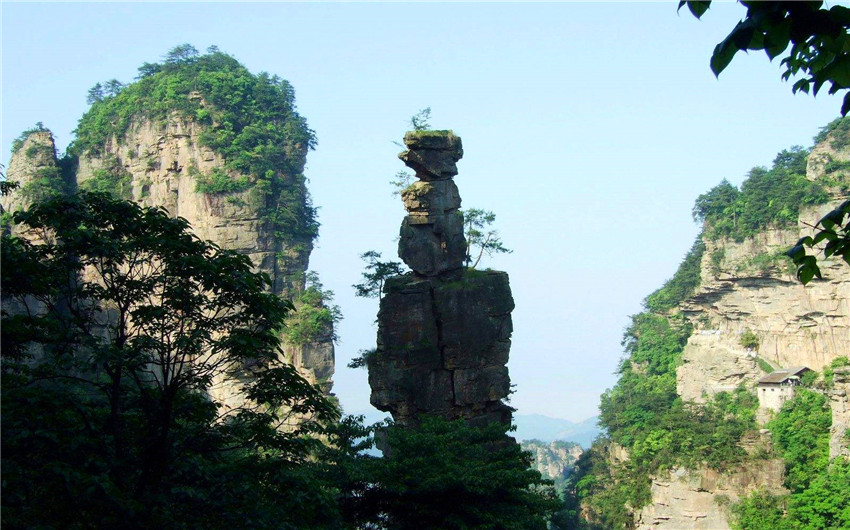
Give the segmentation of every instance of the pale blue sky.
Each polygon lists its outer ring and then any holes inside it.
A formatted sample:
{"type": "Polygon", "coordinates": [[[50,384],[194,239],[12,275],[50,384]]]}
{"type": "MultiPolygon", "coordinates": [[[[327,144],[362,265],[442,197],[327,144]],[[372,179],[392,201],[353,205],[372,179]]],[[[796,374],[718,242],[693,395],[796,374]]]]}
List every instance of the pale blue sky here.
{"type": "Polygon", "coordinates": [[[737,185],[752,166],[769,164],[778,151],[795,144],[809,145],[820,128],[838,115],[838,97],[795,95],[779,78],[781,69],[759,53],[737,57],[718,81],[708,69],[709,53],[745,12],[738,4],[716,4],[699,22],[685,11],[677,16],[675,3],[456,4],[350,3],[23,4],[2,3],[2,162],[6,165],[12,139],[39,120],[55,132],[63,149],[84,110],[87,88],[109,78],[131,81],[141,63],[156,61],[173,46],[188,41],[201,50],[214,43],[253,70],[281,75],[295,85],[298,108],[318,135],[318,148],[309,155],[306,173],[323,228],[310,265],[336,294],[345,318],[340,327],[335,390],[349,413],[369,408],[366,372],[344,367],[358,350],[374,346],[376,301],[355,298],[350,286],[359,281],[361,252],[374,248],[395,257],[395,239],[404,211],[387,182],[403,165],[395,157],[408,117],[425,106],[433,108],[432,126],[452,129],[463,138],[465,154],[456,180],[465,206],[495,210],[504,241],[515,252],[486,264],[509,272],[516,304],[510,371],[516,390],[511,403],[522,412],[579,420],[595,414],[599,394],[614,383],[622,332],[644,297],[671,276],[699,230],[689,217],[694,199],[725,177],[737,185]]]}

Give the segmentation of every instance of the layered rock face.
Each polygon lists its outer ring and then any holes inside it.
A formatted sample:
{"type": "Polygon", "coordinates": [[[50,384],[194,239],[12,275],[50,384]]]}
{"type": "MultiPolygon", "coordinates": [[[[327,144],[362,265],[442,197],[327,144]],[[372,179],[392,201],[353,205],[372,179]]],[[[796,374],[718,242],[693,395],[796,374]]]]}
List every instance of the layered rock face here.
{"type": "Polygon", "coordinates": [[[390,412],[397,423],[415,426],[419,414],[436,414],[450,419],[463,418],[473,425],[494,422],[510,423],[512,410],[501,401],[511,392],[507,366],[512,328],[510,313],[514,307],[507,274],[503,272],[463,270],[462,265],[467,252],[458,191],[452,179],[457,173],[456,163],[462,156],[461,140],[448,130],[406,133],[404,140],[409,150],[398,156],[415,171],[419,180],[403,192],[402,198],[408,212],[400,231],[399,255],[414,272],[386,281],[378,315],[377,351],[369,363],[369,383],[372,389],[371,403],[380,410],[390,412]]]}
{"type": "Polygon", "coordinates": [[[839,456],[850,457],[850,445],[847,434],[850,430],[850,383],[850,367],[835,368],[833,389],[829,391],[829,402],[832,413],[832,423],[830,431],[830,459],[839,456]]]}
{"type": "MultiPolygon", "coordinates": [[[[270,275],[273,293],[290,298],[295,297],[305,288],[305,277],[313,240],[307,236],[285,241],[276,232],[274,224],[263,218],[262,210],[282,206],[283,196],[266,194],[255,186],[244,191],[214,194],[198,191],[198,176],[224,170],[225,160],[211,149],[200,145],[199,137],[204,127],[191,120],[173,115],[161,123],[146,119],[135,119],[121,138],[110,138],[99,155],[88,153],[80,157],[75,180],[69,187],[85,187],[85,182],[96,177],[103,170],[122,174],[126,189],[114,191],[145,206],[164,207],[171,215],[186,218],[198,237],[250,257],[256,269],[270,275]]],[[[284,355],[307,380],[330,392],[334,367],[333,329],[329,329],[311,343],[297,345],[284,344],[284,355]]],[[[50,132],[32,133],[10,161],[9,179],[18,181],[23,189],[44,167],[56,167],[55,147],[50,132]],[[31,146],[45,146],[35,150],[31,146]],[[36,157],[26,155],[36,153],[36,157]]],[[[242,382],[237,378],[223,376],[213,384],[212,397],[226,405],[235,407],[245,403],[241,391],[242,382]]],[[[297,175],[283,175],[284,185],[292,191],[285,200],[306,201],[307,193],[304,183],[297,175]]],[[[3,198],[3,208],[10,211],[28,206],[26,200],[17,189],[12,195],[3,198]]],[[[302,167],[306,152],[306,145],[302,154],[302,167]]]]}
{"type": "Polygon", "coordinates": [[[556,485],[567,477],[572,469],[573,465],[583,452],[581,446],[572,442],[556,441],[546,443],[535,440],[527,440],[520,443],[522,449],[531,453],[534,467],[546,478],[556,481],[556,485]]]}
{"type": "Polygon", "coordinates": [[[690,338],[683,354],[683,364],[678,371],[678,392],[685,399],[701,402],[706,395],[732,390],[742,383],[751,384],[764,374],[758,367],[754,353],[776,367],[806,366],[818,371],[837,357],[848,353],[850,339],[850,267],[837,260],[822,260],[820,264],[824,277],[824,281],[814,281],[804,286],[795,279],[793,268],[781,257],[766,265],[753,264],[757,257],[776,256],[793,246],[798,239],[811,232],[810,226],[837,205],[837,201],[803,210],[798,229],[766,231],[743,242],[723,241],[707,241],[702,263],[702,283],[695,294],[682,308],[698,328],[690,338]],[[760,339],[757,351],[748,351],[741,343],[741,335],[750,330],[760,339]]]}
{"type": "Polygon", "coordinates": [[[646,530],[662,528],[677,529],[709,530],[728,529],[728,507],[755,490],[766,488],[771,494],[780,495],[788,492],[781,487],[784,474],[784,463],[780,458],[756,463],[749,463],[732,473],[721,473],[707,468],[696,470],[677,468],[664,477],[653,479],[651,487],[652,503],[636,513],[636,530],[646,530]]]}
{"type": "Polygon", "coordinates": [[[677,372],[678,392],[686,400],[703,401],[704,396],[755,382],[763,373],[758,367],[754,353],[776,367],[806,366],[819,371],[834,359],[850,352],[850,268],[838,259],[819,260],[824,279],[814,281],[805,286],[796,280],[793,266],[781,255],[802,237],[811,234],[813,225],[847,197],[838,182],[850,182],[850,172],[846,168],[835,171],[834,165],[850,161],[850,146],[833,133],[812,149],[807,162],[806,177],[823,183],[836,199],[828,203],[802,209],[795,229],[767,229],[743,242],[706,240],[701,266],[701,284],[692,298],[681,307],[697,328],[683,352],[683,364],[677,372]],[[748,352],[740,343],[740,336],[749,329],[760,339],[757,351],[748,352]]]}
{"type": "MultiPolygon", "coordinates": [[[[824,278],[803,286],[795,277],[793,265],[781,255],[805,235],[811,235],[813,225],[846,198],[846,193],[835,182],[850,181],[848,170],[830,171],[829,163],[850,161],[850,147],[835,148],[835,138],[830,137],[813,149],[808,159],[807,176],[810,180],[824,179],[824,187],[835,197],[830,203],[802,209],[796,228],[766,230],[742,242],[706,240],[701,266],[701,284],[691,298],[680,306],[695,328],[683,351],[682,364],[677,370],[677,390],[684,400],[702,402],[717,392],[733,390],[741,384],[751,389],[765,372],[759,365],[759,358],[776,368],[803,366],[819,371],[837,357],[850,354],[850,267],[839,260],[818,259],[824,278]],[[742,344],[742,334],[750,331],[758,337],[758,347],[749,349],[742,344]]],[[[780,458],[748,464],[734,473],[719,473],[710,469],[676,470],[652,479],[652,502],[636,513],[636,526],[641,529],[658,528],[729,529],[728,506],[756,489],[764,489],[774,494],[783,494],[784,465],[780,458]]],[[[827,392],[832,413],[830,457],[850,454],[845,433],[850,423],[850,367],[835,370],[834,387],[827,392]]],[[[766,450],[771,446],[766,429],[747,451],[761,445],[766,450]]],[[[771,416],[763,409],[759,415],[762,422],[771,416]]]]}

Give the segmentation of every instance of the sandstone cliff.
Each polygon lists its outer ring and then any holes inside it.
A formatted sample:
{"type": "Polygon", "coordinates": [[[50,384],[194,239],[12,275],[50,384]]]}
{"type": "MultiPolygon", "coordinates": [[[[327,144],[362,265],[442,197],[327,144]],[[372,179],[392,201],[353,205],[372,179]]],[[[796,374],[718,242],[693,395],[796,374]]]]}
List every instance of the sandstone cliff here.
{"type": "MultiPolygon", "coordinates": [[[[174,113],[164,122],[138,116],[132,120],[125,134],[110,137],[99,152],[84,152],[76,159],[77,169],[67,182],[61,180],[54,141],[49,130],[30,133],[10,161],[8,179],[19,183],[20,187],[2,200],[4,211],[9,212],[26,207],[34,198],[75,188],[93,188],[92,184],[108,175],[113,193],[146,206],[163,207],[172,215],[187,219],[198,236],[223,248],[249,255],[257,270],[270,275],[273,293],[297,299],[306,288],[305,279],[313,240],[309,235],[281,236],[279,227],[268,219],[267,211],[290,206],[286,201],[293,202],[300,208],[308,206],[308,192],[301,174],[282,174],[283,191],[269,193],[258,186],[230,193],[206,193],[199,190],[198,177],[222,170],[234,179],[240,176],[225,169],[224,157],[210,148],[201,146],[199,139],[205,126],[174,113]]],[[[308,381],[318,384],[329,393],[334,369],[333,327],[330,323],[319,335],[300,343],[284,343],[284,355],[308,381]]],[[[213,396],[226,405],[236,406],[242,403],[239,380],[221,379],[213,386],[213,396]]],[[[308,148],[304,146],[300,155],[302,168],[308,148]]]]}
{"type": "Polygon", "coordinates": [[[573,465],[583,452],[582,447],[573,442],[562,441],[544,442],[537,440],[526,440],[519,443],[523,450],[531,453],[533,459],[534,467],[546,478],[555,481],[556,487],[560,485],[572,470],[573,465]]]}
{"type": "Polygon", "coordinates": [[[673,529],[714,530],[728,528],[729,506],[753,491],[766,489],[773,494],[788,493],[781,487],[785,466],[780,458],[762,462],[750,463],[732,473],[720,473],[714,470],[705,468],[694,470],[679,468],[673,470],[666,476],[652,479],[651,492],[653,502],[636,513],[636,530],[644,530],[664,528],[673,529]]]}
{"type": "MultiPolygon", "coordinates": [[[[813,224],[846,198],[850,174],[845,165],[850,158],[850,147],[830,136],[813,148],[808,158],[806,177],[822,183],[832,196],[831,202],[801,209],[796,228],[771,228],[742,241],[704,238],[705,249],[700,266],[701,283],[694,294],[679,307],[695,328],[682,353],[682,363],[677,370],[677,392],[684,400],[700,402],[721,391],[731,391],[741,385],[752,389],[768,367],[804,366],[820,371],[833,360],[850,352],[850,267],[839,260],[820,260],[824,279],[804,286],[796,280],[794,267],[783,254],[801,237],[811,234],[813,224]]],[[[729,528],[727,506],[757,489],[781,495],[784,470],[783,461],[774,459],[746,465],[742,470],[724,474],[710,469],[675,469],[662,476],[652,478],[652,502],[636,513],[637,528],[729,528]]],[[[830,447],[830,457],[848,453],[848,441],[845,434],[850,419],[846,371],[837,370],[834,387],[829,393],[833,417],[830,447]]],[[[763,431],[765,452],[770,450],[769,433],[763,431]]],[[[771,417],[767,411],[759,411],[762,422],[771,417]]]]}
{"type": "Polygon", "coordinates": [[[33,202],[57,193],[63,193],[69,184],[61,172],[56,156],[56,148],[52,134],[47,130],[36,130],[27,134],[21,139],[10,160],[6,175],[9,182],[15,183],[19,186],[9,194],[0,197],[0,204],[3,212],[10,214],[28,207],[33,202]]]}

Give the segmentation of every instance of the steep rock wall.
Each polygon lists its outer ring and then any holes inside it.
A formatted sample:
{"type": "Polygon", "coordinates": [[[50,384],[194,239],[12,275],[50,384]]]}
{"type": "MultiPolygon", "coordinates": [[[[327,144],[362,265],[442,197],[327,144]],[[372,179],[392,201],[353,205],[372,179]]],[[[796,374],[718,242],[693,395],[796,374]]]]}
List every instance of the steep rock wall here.
{"type": "Polygon", "coordinates": [[[564,480],[571,470],[574,464],[583,452],[581,446],[572,442],[556,441],[546,443],[535,440],[527,440],[520,443],[522,449],[531,453],[534,467],[546,478],[559,481],[564,480]]]}
{"type": "MultiPolygon", "coordinates": [[[[677,370],[677,392],[686,400],[701,402],[717,392],[732,390],[742,384],[751,389],[765,372],[759,365],[758,357],[775,367],[806,366],[819,371],[833,360],[850,352],[850,267],[836,259],[819,261],[824,278],[804,286],[796,280],[790,261],[781,255],[800,238],[810,234],[817,221],[846,198],[847,169],[837,172],[830,170],[829,162],[850,160],[850,147],[839,147],[831,136],[814,148],[808,158],[807,179],[820,180],[834,198],[832,202],[802,209],[795,228],[769,229],[743,241],[704,239],[705,249],[701,263],[701,284],[693,296],[680,306],[695,328],[682,353],[682,364],[677,370]],[[752,331],[758,337],[759,347],[749,349],[742,345],[742,334],[752,331]]],[[[729,528],[727,506],[759,487],[775,494],[785,493],[782,487],[784,468],[781,459],[760,461],[756,468],[750,463],[737,472],[724,474],[708,469],[687,470],[677,469],[664,476],[652,478],[652,502],[636,513],[636,528],[667,528],[720,529],[729,528]]],[[[850,454],[845,433],[850,422],[849,378],[845,370],[837,369],[834,388],[828,392],[833,416],[829,456],[850,454]]]]}
{"type": "MultiPolygon", "coordinates": [[[[144,206],[164,207],[171,215],[185,218],[200,238],[249,256],[257,270],[268,274],[272,281],[272,291],[280,296],[295,297],[306,287],[304,278],[312,248],[312,238],[303,237],[285,242],[275,232],[274,225],[264,218],[261,211],[275,206],[280,197],[264,194],[255,187],[240,192],[209,194],[198,191],[198,176],[224,168],[225,160],[213,150],[200,145],[199,138],[204,126],[175,115],[164,122],[136,118],[121,138],[110,138],[100,154],[85,154],[79,158],[76,176],[68,187],[86,187],[86,182],[97,177],[99,171],[121,172],[123,179],[121,188],[113,191],[144,206]]],[[[10,211],[26,207],[29,202],[21,192],[43,170],[57,167],[55,147],[50,131],[32,133],[10,161],[8,178],[19,182],[22,188],[3,198],[3,210],[10,211]]],[[[334,366],[333,328],[329,328],[313,341],[306,344],[284,344],[284,355],[308,381],[318,384],[329,393],[334,366]]],[[[213,385],[212,396],[228,406],[239,406],[244,400],[240,393],[241,381],[223,377],[213,385]]],[[[306,201],[306,188],[296,175],[284,175],[285,183],[297,191],[292,195],[306,201]]]]}
{"type": "Polygon", "coordinates": [[[651,487],[652,503],[636,513],[636,530],[644,530],[666,528],[670,529],[719,530],[729,529],[728,516],[728,507],[753,491],[766,487],[770,493],[778,495],[788,493],[781,487],[785,466],[780,458],[745,464],[743,468],[731,473],[722,473],[706,468],[691,470],[679,468],[672,470],[665,477],[653,478],[651,487]]]}
{"type": "MultiPolygon", "coordinates": [[[[214,242],[222,248],[248,255],[258,271],[268,274],[272,281],[272,292],[282,296],[293,297],[305,288],[304,278],[312,248],[312,238],[304,237],[286,242],[276,235],[274,225],[263,217],[261,210],[276,206],[279,196],[268,196],[255,186],[240,192],[211,194],[198,191],[198,176],[224,170],[225,161],[223,157],[198,141],[204,126],[175,114],[162,123],[140,118],[133,120],[123,138],[110,138],[100,155],[89,154],[80,158],[77,179],[80,185],[95,177],[98,170],[122,168],[129,179],[130,198],[143,205],[163,207],[172,215],[186,218],[199,238],[214,242]]],[[[321,384],[326,392],[330,392],[334,363],[333,329],[328,330],[309,344],[284,344],[285,356],[309,382],[321,384]]],[[[238,405],[242,399],[238,393],[239,381],[223,379],[214,383],[213,392],[216,398],[229,405],[238,405]]],[[[306,189],[296,175],[283,175],[287,185],[296,188],[295,196],[306,201],[306,189]]],[[[306,145],[301,157],[306,156],[306,145]]]]}
{"type": "Polygon", "coordinates": [[[822,260],[823,279],[804,286],[796,280],[786,258],[777,257],[771,264],[766,257],[779,255],[812,230],[810,226],[838,203],[832,202],[816,208],[806,208],[801,216],[799,228],[791,230],[770,230],[740,243],[729,241],[707,241],[701,269],[702,283],[693,297],[683,305],[683,310],[697,328],[685,348],[677,379],[679,395],[688,400],[703,401],[703,396],[733,389],[742,383],[752,384],[763,374],[754,357],[756,353],[775,367],[807,366],[818,371],[838,356],[846,355],[850,344],[850,268],[838,260],[822,260]],[[750,330],[760,339],[757,351],[748,351],[741,343],[741,335],[750,330]],[[753,264],[761,257],[763,265],[753,264]]]}
{"type": "MultiPolygon", "coordinates": [[[[16,211],[26,209],[40,195],[49,189],[32,189],[36,187],[41,188],[38,181],[44,178],[45,174],[52,174],[59,177],[59,169],[56,154],[55,142],[51,133],[47,130],[30,133],[22,142],[20,146],[10,159],[6,174],[8,182],[16,183],[18,187],[9,194],[0,197],[0,204],[2,211],[10,214],[16,211]]],[[[68,185],[63,180],[57,183],[61,185],[68,185]]]]}

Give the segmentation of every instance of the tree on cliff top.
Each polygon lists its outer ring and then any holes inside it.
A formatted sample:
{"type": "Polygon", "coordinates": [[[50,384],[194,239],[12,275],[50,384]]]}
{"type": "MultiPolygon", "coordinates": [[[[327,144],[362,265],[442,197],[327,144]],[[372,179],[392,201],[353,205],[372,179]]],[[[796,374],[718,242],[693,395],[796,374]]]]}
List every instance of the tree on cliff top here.
{"type": "Polygon", "coordinates": [[[407,271],[402,263],[397,261],[379,261],[382,253],[372,250],[363,253],[360,257],[367,263],[365,269],[362,273],[363,283],[353,285],[356,296],[367,298],[380,298],[383,291],[383,286],[387,279],[404,274],[407,271]]]}
{"type": "Polygon", "coordinates": [[[278,331],[292,304],[268,292],[269,277],[253,272],[248,257],[223,250],[192,235],[185,219],[169,217],[164,210],[145,208],[101,194],[83,193],[54,199],[13,215],[31,239],[2,235],[2,289],[4,297],[2,320],[3,523],[13,527],[72,527],[96,520],[99,525],[132,528],[192,527],[229,528],[236,526],[268,528],[309,517],[298,503],[329,502],[292,466],[306,459],[310,444],[302,438],[337,413],[321,393],[280,360],[278,331]],[[232,408],[211,401],[208,396],[225,378],[242,387],[247,404],[232,408]],[[303,496],[294,501],[286,497],[288,488],[296,487],[303,496]],[[295,414],[310,421],[292,423],[295,414]]]}
{"type": "MultiPolygon", "coordinates": [[[[746,17],[736,25],[727,37],[715,47],[710,62],[711,70],[718,76],[731,62],[737,51],[764,50],[770,60],[785,53],[790,43],[791,48],[781,62],[785,69],[781,78],[787,81],[793,76],[802,76],[792,84],[792,91],[816,94],[825,86],[829,85],[829,95],[845,91],[841,112],[844,117],[850,109],[850,8],[838,5],[825,9],[822,1],[795,2],[775,1],[738,1],[747,8],[746,17]]],[[[816,255],[806,254],[806,248],[826,241],[823,251],[825,257],[838,256],[850,265],[850,201],[847,201],[821,219],[817,224],[818,229],[814,236],[803,237],[787,254],[797,267],[797,277],[804,285],[815,277],[822,278],[816,255]]],[[[701,18],[710,7],[712,0],[680,0],[678,10],[686,5],[694,16],[701,18]]]]}

